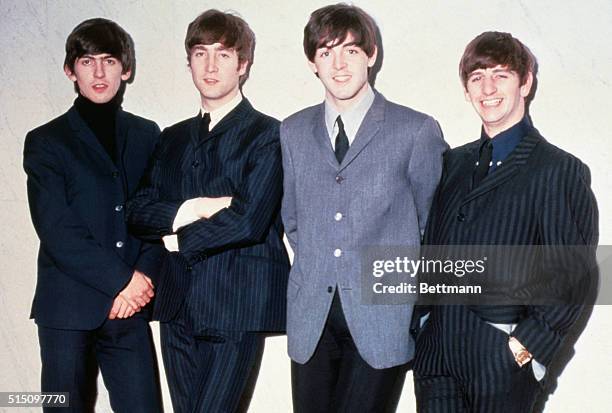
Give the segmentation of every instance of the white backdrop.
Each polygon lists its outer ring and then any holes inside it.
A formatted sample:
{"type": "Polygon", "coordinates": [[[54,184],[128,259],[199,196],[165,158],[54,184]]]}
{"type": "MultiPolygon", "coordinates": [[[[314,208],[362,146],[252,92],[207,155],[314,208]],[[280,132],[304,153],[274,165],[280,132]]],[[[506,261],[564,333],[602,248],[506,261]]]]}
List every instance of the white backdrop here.
{"type": "MultiPolygon", "coordinates": [[[[206,8],[233,9],[247,19],[257,36],[255,62],[244,91],[256,108],[280,119],[323,99],[323,88],[309,70],[301,48],[302,31],[311,11],[328,3],[320,1],[237,0],[217,1],[110,0],[0,0],[0,222],[4,223],[0,237],[0,391],[37,391],[39,387],[39,360],[35,324],[27,318],[35,281],[37,240],[28,215],[25,180],[21,165],[25,132],[65,112],[75,98],[72,86],[62,71],[65,39],[74,26],[86,18],[105,17],[116,21],[130,33],[136,42],[137,68],[135,83],[128,87],[123,108],[156,121],[162,128],[197,113],[199,99],[187,69],[183,41],[188,23],[206,8]]],[[[612,144],[610,140],[612,84],[612,4],[609,0],[524,2],[503,0],[477,1],[362,1],[357,3],[376,19],[382,35],[384,58],[375,86],[389,99],[433,115],[439,122],[451,147],[478,138],[480,124],[470,105],[464,101],[457,73],[458,61],[467,42],[484,30],[510,31],[530,47],[540,62],[539,89],[531,109],[535,125],[548,140],[579,157],[590,166],[600,210],[600,244],[612,244],[612,193],[610,189],[612,144]]],[[[608,412],[612,401],[612,308],[605,306],[597,307],[576,348],[576,354],[565,372],[545,411],[556,412],[608,412]]],[[[291,412],[289,365],[283,336],[268,340],[260,375],[250,412],[291,412]]],[[[414,411],[412,376],[409,372],[398,411],[414,411]]],[[[110,412],[105,391],[100,384],[99,412],[110,412]]],[[[165,388],[164,400],[170,413],[169,396],[165,388]]]]}

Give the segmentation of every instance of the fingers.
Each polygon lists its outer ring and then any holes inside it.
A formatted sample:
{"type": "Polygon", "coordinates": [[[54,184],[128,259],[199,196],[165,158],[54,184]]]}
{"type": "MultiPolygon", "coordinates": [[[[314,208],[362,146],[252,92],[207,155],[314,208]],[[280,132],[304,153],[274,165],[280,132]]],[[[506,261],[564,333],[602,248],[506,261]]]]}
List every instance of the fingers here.
{"type": "Polygon", "coordinates": [[[116,309],[116,315],[112,318],[117,318],[121,319],[130,317],[136,312],[132,306],[121,296],[117,296],[113,305],[113,309],[117,308],[116,309]]]}
{"type": "Polygon", "coordinates": [[[149,285],[152,288],[150,289],[154,289],[155,288],[153,283],[151,279],[147,276],[143,274],[143,276],[145,280],[149,285]]]}
{"type": "Polygon", "coordinates": [[[121,302],[121,298],[118,297],[117,296],[113,302],[113,304],[109,314],[109,319],[115,319],[117,316],[119,312],[121,302]]]}

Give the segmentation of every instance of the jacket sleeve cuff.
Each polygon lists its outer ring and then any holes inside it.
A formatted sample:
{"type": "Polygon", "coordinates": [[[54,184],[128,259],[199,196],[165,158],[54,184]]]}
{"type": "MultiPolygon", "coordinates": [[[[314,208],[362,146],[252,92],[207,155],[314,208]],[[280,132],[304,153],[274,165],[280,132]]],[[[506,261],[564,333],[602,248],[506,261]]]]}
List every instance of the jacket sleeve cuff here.
{"type": "Polygon", "coordinates": [[[549,366],[555,354],[562,342],[562,337],[548,326],[542,321],[537,319],[532,316],[520,322],[512,333],[512,334],[533,356],[540,363],[547,367],[549,366]]]}

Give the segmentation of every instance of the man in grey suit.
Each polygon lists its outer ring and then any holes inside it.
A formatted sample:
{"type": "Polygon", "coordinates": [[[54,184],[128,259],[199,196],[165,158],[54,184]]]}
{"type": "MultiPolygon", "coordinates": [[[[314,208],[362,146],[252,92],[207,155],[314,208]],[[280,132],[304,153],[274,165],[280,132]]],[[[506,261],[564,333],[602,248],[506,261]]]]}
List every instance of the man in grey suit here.
{"type": "Polygon", "coordinates": [[[403,383],[407,363],[413,358],[414,344],[409,334],[412,305],[368,305],[362,301],[360,253],[367,246],[419,246],[433,194],[441,174],[442,154],[447,148],[437,122],[429,116],[388,101],[368,85],[368,75],[377,58],[376,33],[373,20],[360,8],[343,4],[325,6],[313,12],[304,31],[304,50],[313,71],[325,88],[325,102],[303,110],[287,118],[281,125],[284,177],[283,219],[287,236],[295,255],[288,287],[288,313],[287,326],[289,354],[292,359],[293,406],[295,412],[364,412],[393,410],[400,394],[394,390],[403,383]]]}

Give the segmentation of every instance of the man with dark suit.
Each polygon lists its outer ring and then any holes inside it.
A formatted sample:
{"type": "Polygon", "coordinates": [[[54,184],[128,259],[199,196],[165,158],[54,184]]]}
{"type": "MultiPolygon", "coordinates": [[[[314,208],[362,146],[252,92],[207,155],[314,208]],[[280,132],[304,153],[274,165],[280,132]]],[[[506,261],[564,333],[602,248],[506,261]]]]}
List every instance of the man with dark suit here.
{"type": "Polygon", "coordinates": [[[282,226],[279,213],[282,190],[282,170],[279,137],[279,122],[255,110],[241,94],[240,88],[248,76],[255,44],[254,34],[244,20],[230,13],[208,10],[196,18],[188,27],[185,44],[192,79],[201,97],[201,113],[164,130],[154,164],[143,186],[129,206],[130,226],[145,238],[162,238],[166,247],[171,252],[164,266],[156,300],[156,315],[161,321],[162,354],[175,412],[233,412],[237,409],[249,375],[257,374],[254,368],[263,349],[263,337],[260,332],[280,332],[285,330],[286,291],[289,262],[282,240],[282,226]]]}
{"type": "Polygon", "coordinates": [[[409,334],[412,304],[389,304],[371,305],[362,301],[361,254],[366,247],[419,246],[432,197],[441,172],[442,154],[446,147],[436,121],[429,116],[390,102],[369,86],[368,75],[377,58],[376,32],[373,20],[360,8],[338,3],[313,11],[304,31],[304,50],[311,68],[325,88],[325,102],[303,110],[284,120],[281,126],[284,176],[283,220],[288,238],[295,255],[288,286],[288,347],[292,362],[293,409],[297,412],[383,412],[395,409],[406,372],[406,365],[412,358],[415,346],[409,334]]]}
{"type": "Polygon", "coordinates": [[[124,206],[127,199],[135,190],[153,153],[160,131],[155,123],[123,111],[121,105],[126,84],[132,81],[135,68],[134,46],[131,37],[115,23],[105,19],[97,18],[84,21],[75,28],[67,39],[64,69],[78,94],[73,107],[66,113],[27,134],[24,151],[24,168],[27,174],[28,197],[32,220],[40,240],[38,260],[38,278],[32,310],[38,329],[42,363],[42,392],[68,392],[70,408],[65,411],[92,412],[95,404],[97,368],[101,370],[113,410],[119,412],[156,412],[162,410],[155,356],[146,308],[154,294],[154,278],[160,265],[162,247],[143,243],[128,233],[124,217],[124,206]]]}
{"type": "Polygon", "coordinates": [[[471,103],[482,121],[481,139],[449,151],[445,156],[443,175],[429,216],[424,242],[433,245],[475,245],[505,248],[521,246],[530,253],[520,257],[529,258],[532,251],[546,251],[554,247],[559,253],[553,259],[520,259],[487,273],[487,277],[508,277],[496,293],[499,305],[440,305],[418,308],[413,324],[418,335],[414,368],[418,412],[530,412],[541,387],[541,380],[547,376],[547,368],[556,356],[567,332],[580,314],[582,306],[574,300],[557,305],[544,305],[537,293],[545,285],[544,291],[564,294],[580,283],[589,283],[592,260],[591,252],[598,239],[598,216],[596,202],[590,188],[589,168],[575,157],[547,142],[533,126],[527,110],[535,92],[537,64],[529,49],[508,33],[484,32],[469,43],[460,62],[460,73],[466,100],[471,103]]]}

